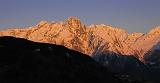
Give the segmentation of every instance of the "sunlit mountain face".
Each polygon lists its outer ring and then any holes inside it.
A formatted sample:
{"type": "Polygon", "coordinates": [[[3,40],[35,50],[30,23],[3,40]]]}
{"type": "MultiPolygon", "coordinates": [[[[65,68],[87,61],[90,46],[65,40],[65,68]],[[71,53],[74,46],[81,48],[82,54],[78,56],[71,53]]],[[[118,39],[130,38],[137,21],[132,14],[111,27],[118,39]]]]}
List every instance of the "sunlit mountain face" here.
{"type": "Polygon", "coordinates": [[[124,80],[128,79],[133,81],[133,79],[144,81],[150,81],[154,83],[160,82],[160,80],[156,77],[160,75],[160,70],[159,72],[160,67],[159,62],[160,56],[159,51],[160,53],[160,48],[159,44],[160,40],[160,26],[158,26],[151,30],[147,33],[139,33],[135,32],[130,34],[125,31],[125,30],[107,25],[102,24],[96,25],[93,24],[89,26],[84,25],[78,18],[74,17],[69,17],[69,18],[63,21],[57,22],[52,22],[42,21],[37,24],[37,25],[29,27],[16,29],[10,29],[2,31],[0,31],[0,36],[10,36],[18,38],[21,38],[36,42],[42,43],[46,43],[65,46],[66,47],[73,50],[89,55],[91,57],[96,61],[102,65],[106,67],[111,71],[115,73],[119,78],[124,80]],[[148,76],[153,76],[151,77],[148,76]]]}
{"type": "Polygon", "coordinates": [[[46,21],[42,21],[37,24],[37,25],[21,29],[12,29],[1,31],[0,32],[0,36],[12,36],[20,38],[23,38],[37,42],[42,42],[60,45],[62,45],[66,47],[83,53],[92,56],[96,55],[98,53],[109,51],[120,54],[125,55],[133,55],[137,58],[142,61],[144,61],[145,54],[153,48],[153,46],[157,45],[160,40],[160,27],[158,26],[153,29],[147,33],[146,34],[142,33],[134,33],[128,34],[125,30],[118,28],[102,24],[98,25],[94,25],[86,26],[77,18],[75,17],[71,17],[63,21],[50,23],[46,21]]]}

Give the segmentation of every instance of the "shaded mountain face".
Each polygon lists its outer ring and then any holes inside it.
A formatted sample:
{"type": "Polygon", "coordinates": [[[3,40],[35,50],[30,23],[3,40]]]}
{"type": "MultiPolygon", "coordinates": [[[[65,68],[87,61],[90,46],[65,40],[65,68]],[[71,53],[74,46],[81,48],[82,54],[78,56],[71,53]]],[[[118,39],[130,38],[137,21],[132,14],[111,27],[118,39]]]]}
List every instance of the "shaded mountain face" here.
{"type": "Polygon", "coordinates": [[[153,83],[159,83],[160,81],[158,77],[160,76],[160,73],[156,73],[155,75],[155,71],[153,74],[153,71],[157,70],[158,71],[160,70],[155,69],[151,69],[153,68],[149,66],[149,65],[142,62],[135,57],[134,56],[122,55],[112,52],[108,51],[109,52],[101,53],[97,54],[91,57],[93,58],[98,62],[104,66],[108,68],[108,70],[113,72],[116,73],[117,76],[122,79],[130,81],[134,80],[145,81],[144,83],[148,83],[146,82],[153,83]]]}
{"type": "Polygon", "coordinates": [[[0,36],[12,36],[16,37],[23,38],[37,42],[41,42],[53,44],[62,45],[66,47],[83,53],[92,56],[97,53],[101,52],[110,51],[123,55],[133,55],[139,59],[139,60],[144,61],[144,55],[155,45],[160,41],[160,27],[157,27],[149,32],[145,34],[141,33],[134,33],[130,34],[125,31],[125,30],[118,28],[102,24],[98,25],[94,25],[86,26],[77,18],[75,17],[71,17],[67,19],[67,20],[59,22],[55,22],[49,23],[45,21],[41,21],[41,22],[34,26],[22,29],[12,29],[1,31],[0,32],[0,36]]]}
{"type": "Polygon", "coordinates": [[[154,45],[152,49],[146,54],[144,58],[146,63],[147,64],[153,68],[156,69],[160,70],[160,42],[156,45],[154,45]]]}
{"type": "Polygon", "coordinates": [[[107,70],[107,69],[100,65],[87,55],[66,48],[66,47],[62,46],[44,43],[37,43],[23,39],[11,37],[0,37],[0,83],[9,83],[13,82],[18,83],[65,83],[74,82],[78,83],[89,82],[112,83],[122,83],[114,76],[115,75],[107,70]]]}

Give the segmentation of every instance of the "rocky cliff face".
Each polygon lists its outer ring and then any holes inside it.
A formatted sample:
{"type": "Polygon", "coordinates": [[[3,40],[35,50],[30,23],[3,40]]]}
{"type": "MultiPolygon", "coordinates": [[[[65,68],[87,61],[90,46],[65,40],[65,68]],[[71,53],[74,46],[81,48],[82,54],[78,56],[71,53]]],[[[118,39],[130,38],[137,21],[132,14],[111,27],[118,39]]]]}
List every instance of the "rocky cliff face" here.
{"type": "Polygon", "coordinates": [[[149,32],[145,34],[141,33],[134,33],[130,34],[125,31],[125,30],[118,28],[102,24],[98,25],[94,25],[86,26],[80,22],[82,21],[75,17],[71,17],[66,20],[61,22],[51,23],[45,22],[47,21],[42,21],[36,25],[28,28],[20,29],[12,29],[1,31],[0,32],[0,36],[12,36],[20,38],[23,38],[37,42],[42,42],[60,45],[62,45],[71,49],[76,50],[85,54],[94,55],[100,52],[111,51],[119,54],[126,55],[135,55],[138,59],[143,60],[145,53],[146,53],[154,46],[160,41],[160,27],[157,27],[149,32]]]}

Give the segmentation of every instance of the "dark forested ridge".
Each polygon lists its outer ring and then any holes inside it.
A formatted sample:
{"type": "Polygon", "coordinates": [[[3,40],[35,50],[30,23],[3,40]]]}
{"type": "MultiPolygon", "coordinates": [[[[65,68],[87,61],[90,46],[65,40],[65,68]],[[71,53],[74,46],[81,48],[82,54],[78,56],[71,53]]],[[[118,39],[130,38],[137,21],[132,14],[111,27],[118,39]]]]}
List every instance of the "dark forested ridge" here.
{"type": "Polygon", "coordinates": [[[74,82],[76,83],[93,82],[97,82],[104,83],[102,82],[109,83],[119,83],[120,81],[119,79],[115,77],[113,73],[110,72],[105,68],[100,65],[87,55],[68,49],[63,46],[54,45],[43,43],[37,43],[23,39],[11,37],[0,37],[0,83],[15,83],[19,82],[24,83],[70,83],[74,82]]]}

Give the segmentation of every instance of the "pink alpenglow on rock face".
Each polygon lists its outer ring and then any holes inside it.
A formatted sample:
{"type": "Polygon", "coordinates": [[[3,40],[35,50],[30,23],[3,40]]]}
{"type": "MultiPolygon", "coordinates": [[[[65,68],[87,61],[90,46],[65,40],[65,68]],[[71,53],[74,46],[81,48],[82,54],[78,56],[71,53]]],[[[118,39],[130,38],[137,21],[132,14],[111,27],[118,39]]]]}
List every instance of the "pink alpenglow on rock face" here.
{"type": "Polygon", "coordinates": [[[85,26],[78,18],[74,17],[69,17],[68,19],[62,22],[53,23],[49,23],[46,21],[42,21],[36,25],[28,28],[20,29],[10,29],[2,31],[0,31],[0,36],[12,36],[20,38],[23,38],[37,42],[42,42],[54,44],[62,45],[69,48],[83,53],[92,56],[93,52],[96,53],[101,52],[110,51],[124,55],[136,55],[141,61],[143,58],[145,53],[147,53],[152,47],[160,42],[160,27],[157,27],[146,34],[140,33],[134,33],[130,34],[125,31],[125,30],[118,28],[102,24],[98,25],[85,26]]]}

